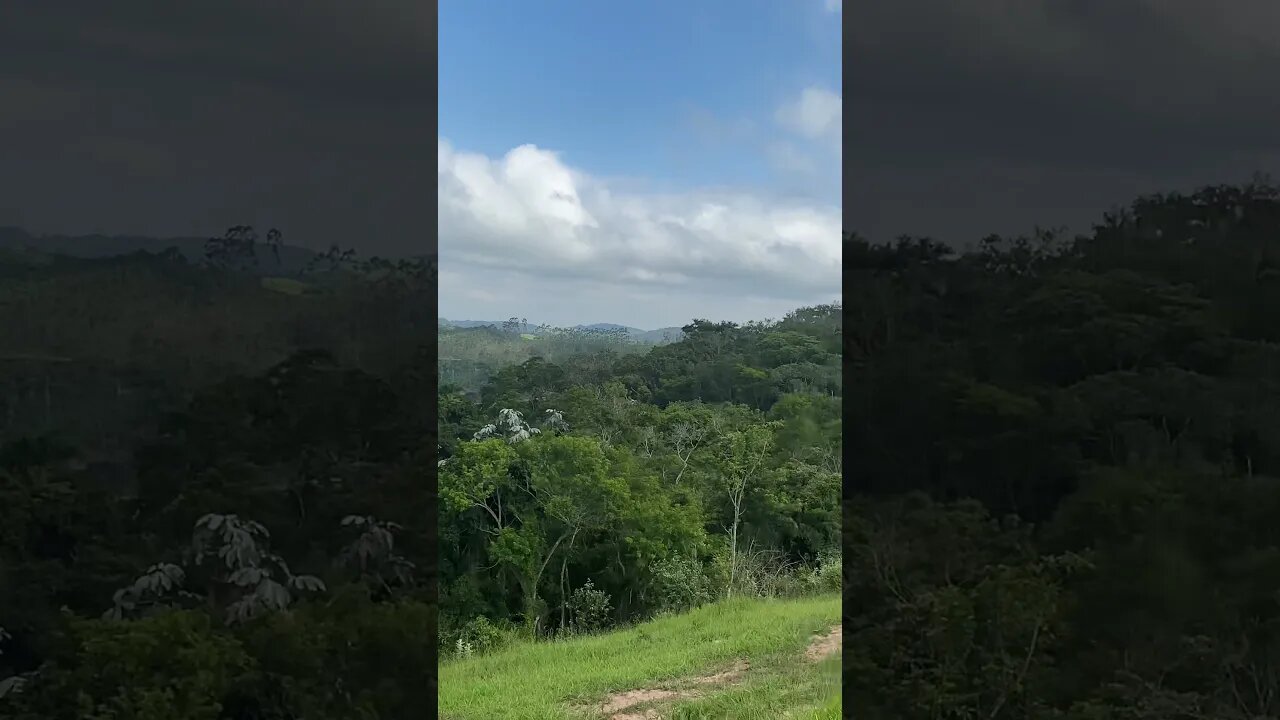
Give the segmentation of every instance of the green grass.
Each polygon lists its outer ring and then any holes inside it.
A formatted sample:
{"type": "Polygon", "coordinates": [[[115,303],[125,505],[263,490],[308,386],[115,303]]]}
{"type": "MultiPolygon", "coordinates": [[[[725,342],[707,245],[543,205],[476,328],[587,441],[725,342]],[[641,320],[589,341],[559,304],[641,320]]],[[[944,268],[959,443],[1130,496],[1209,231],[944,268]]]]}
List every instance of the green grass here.
{"type": "Polygon", "coordinates": [[[439,716],[444,720],[559,720],[599,717],[575,708],[589,705],[614,692],[652,687],[716,672],[743,658],[753,665],[738,684],[708,690],[700,699],[683,701],[668,710],[677,718],[795,718],[799,720],[822,720],[839,717],[839,656],[817,663],[803,662],[802,653],[813,637],[839,622],[840,603],[838,594],[792,600],[736,600],[708,606],[683,615],[666,617],[614,633],[544,643],[521,643],[486,656],[443,662],[439,674],[439,716]]]}
{"type": "Polygon", "coordinates": [[[673,720],[841,720],[841,656],[835,655],[815,664],[797,663],[793,656],[775,658],[773,662],[756,665],[742,683],[714,695],[678,704],[671,716],[673,720]]]}

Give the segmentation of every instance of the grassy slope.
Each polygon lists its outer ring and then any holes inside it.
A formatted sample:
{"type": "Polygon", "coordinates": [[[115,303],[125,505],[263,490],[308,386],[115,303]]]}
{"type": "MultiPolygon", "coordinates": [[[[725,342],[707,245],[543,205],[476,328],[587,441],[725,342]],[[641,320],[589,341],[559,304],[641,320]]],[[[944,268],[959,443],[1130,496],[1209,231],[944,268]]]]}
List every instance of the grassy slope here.
{"type": "Polygon", "coordinates": [[[713,673],[744,657],[753,665],[742,682],[672,708],[675,717],[685,720],[719,718],[795,718],[799,720],[822,720],[839,718],[840,674],[839,655],[813,665],[800,659],[812,637],[839,623],[840,603],[838,594],[797,600],[739,600],[716,604],[682,615],[663,618],[618,632],[563,641],[518,645],[491,655],[442,663],[439,678],[439,716],[444,720],[476,720],[498,718],[517,720],[559,720],[592,716],[571,708],[597,701],[612,692],[656,686],[663,682],[713,673]]]}

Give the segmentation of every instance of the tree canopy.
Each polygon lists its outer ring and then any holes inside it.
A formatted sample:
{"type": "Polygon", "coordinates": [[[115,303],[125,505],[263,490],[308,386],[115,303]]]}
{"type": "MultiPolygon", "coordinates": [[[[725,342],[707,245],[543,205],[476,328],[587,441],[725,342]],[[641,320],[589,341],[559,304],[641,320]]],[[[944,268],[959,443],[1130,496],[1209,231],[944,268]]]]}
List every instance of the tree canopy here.
{"type": "Polygon", "coordinates": [[[877,246],[855,236],[846,239],[845,347],[848,391],[845,545],[847,616],[845,682],[864,718],[1254,718],[1280,715],[1280,673],[1276,664],[1277,542],[1273,509],[1280,500],[1280,355],[1280,286],[1273,270],[1280,233],[1280,191],[1261,179],[1251,184],[1145,197],[1104,218],[1089,235],[1070,239],[1049,231],[1014,239],[993,236],[966,253],[917,237],[877,246]]]}
{"type": "Polygon", "coordinates": [[[839,305],[801,309],[781,320],[740,325],[697,320],[684,327],[682,340],[636,352],[575,355],[558,362],[539,356],[497,370],[476,394],[445,383],[439,396],[442,643],[474,649],[523,633],[541,636],[628,623],[659,612],[681,610],[737,592],[760,594],[801,592],[819,585],[823,566],[833,589],[837,564],[840,438],[839,305]]]}

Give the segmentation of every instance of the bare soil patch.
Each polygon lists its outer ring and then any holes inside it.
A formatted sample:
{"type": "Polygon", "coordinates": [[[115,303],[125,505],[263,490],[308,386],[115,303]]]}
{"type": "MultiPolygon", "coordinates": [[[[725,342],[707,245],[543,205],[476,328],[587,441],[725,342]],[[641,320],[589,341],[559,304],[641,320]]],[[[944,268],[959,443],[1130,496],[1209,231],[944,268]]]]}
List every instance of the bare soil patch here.
{"type": "Polygon", "coordinates": [[[817,661],[825,658],[840,651],[842,646],[842,625],[837,625],[826,634],[814,639],[805,651],[805,658],[810,661],[817,661]]]}
{"type": "MultiPolygon", "coordinates": [[[[732,666],[718,673],[672,682],[663,687],[646,688],[611,694],[600,703],[583,709],[592,710],[609,720],[661,720],[661,711],[655,704],[698,698],[704,694],[706,688],[732,684],[740,680],[751,667],[746,660],[738,660],[732,666]]],[[[839,652],[842,646],[842,625],[836,625],[828,633],[814,638],[804,652],[806,660],[815,662],[839,652]]]]}
{"type": "Polygon", "coordinates": [[[701,696],[707,686],[721,686],[737,682],[751,667],[746,660],[738,660],[730,667],[720,672],[671,683],[671,687],[641,689],[611,694],[600,704],[591,708],[610,720],[656,720],[661,717],[659,709],[650,707],[644,709],[640,707],[655,703],[691,699],[701,696]]]}

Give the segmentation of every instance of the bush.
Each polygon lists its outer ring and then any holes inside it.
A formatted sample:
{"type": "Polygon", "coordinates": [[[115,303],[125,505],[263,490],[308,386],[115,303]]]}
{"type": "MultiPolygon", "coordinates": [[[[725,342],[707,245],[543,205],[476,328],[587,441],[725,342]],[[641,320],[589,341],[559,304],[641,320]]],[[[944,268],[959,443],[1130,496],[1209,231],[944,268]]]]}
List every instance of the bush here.
{"type": "Polygon", "coordinates": [[[821,554],[815,563],[801,568],[797,573],[800,587],[798,591],[804,594],[838,592],[842,590],[842,561],[839,549],[832,551],[827,551],[821,554]]]}
{"type": "Polygon", "coordinates": [[[162,720],[178,717],[194,720],[216,720],[222,716],[223,702],[254,668],[255,663],[236,640],[200,611],[169,611],[134,621],[71,619],[68,628],[78,647],[74,655],[60,664],[47,667],[18,693],[6,698],[8,717],[31,718],[60,718],[162,720]]]}
{"type": "Polygon", "coordinates": [[[255,620],[236,630],[258,665],[254,684],[226,701],[223,718],[310,718],[316,720],[343,718],[397,718],[414,716],[414,711],[435,697],[434,675],[423,676],[420,668],[434,666],[438,661],[432,642],[437,630],[434,606],[411,600],[374,603],[358,584],[337,588],[330,603],[302,603],[289,613],[277,613],[255,620]]]}
{"type": "Polygon", "coordinates": [[[605,627],[608,623],[612,611],[611,596],[606,592],[595,589],[592,581],[588,580],[585,584],[574,591],[571,595],[567,604],[571,619],[571,624],[576,632],[595,632],[605,627]]]}
{"type": "Polygon", "coordinates": [[[737,567],[734,573],[733,592],[735,596],[762,597],[790,597],[804,594],[803,586],[796,564],[788,560],[783,553],[777,551],[751,550],[739,552],[737,556],[737,567]]]}
{"type": "Polygon", "coordinates": [[[462,627],[457,636],[453,648],[455,652],[462,650],[461,655],[484,654],[489,653],[510,645],[516,638],[518,633],[514,628],[501,624],[496,623],[485,616],[477,616],[462,627]]]}
{"type": "Polygon", "coordinates": [[[815,571],[817,590],[821,592],[842,592],[842,579],[843,565],[841,551],[837,548],[821,555],[815,571]]]}
{"type": "Polygon", "coordinates": [[[801,564],[789,559],[783,552],[772,550],[751,550],[740,552],[737,557],[737,568],[734,574],[733,593],[737,596],[760,597],[795,597],[819,593],[840,592],[842,588],[842,564],[839,549],[825,551],[811,564],[801,564]]]}
{"type": "Polygon", "coordinates": [[[654,613],[680,612],[698,607],[715,599],[717,588],[713,578],[714,569],[711,571],[695,558],[676,557],[665,559],[654,564],[650,569],[653,577],[649,592],[654,613]]]}

